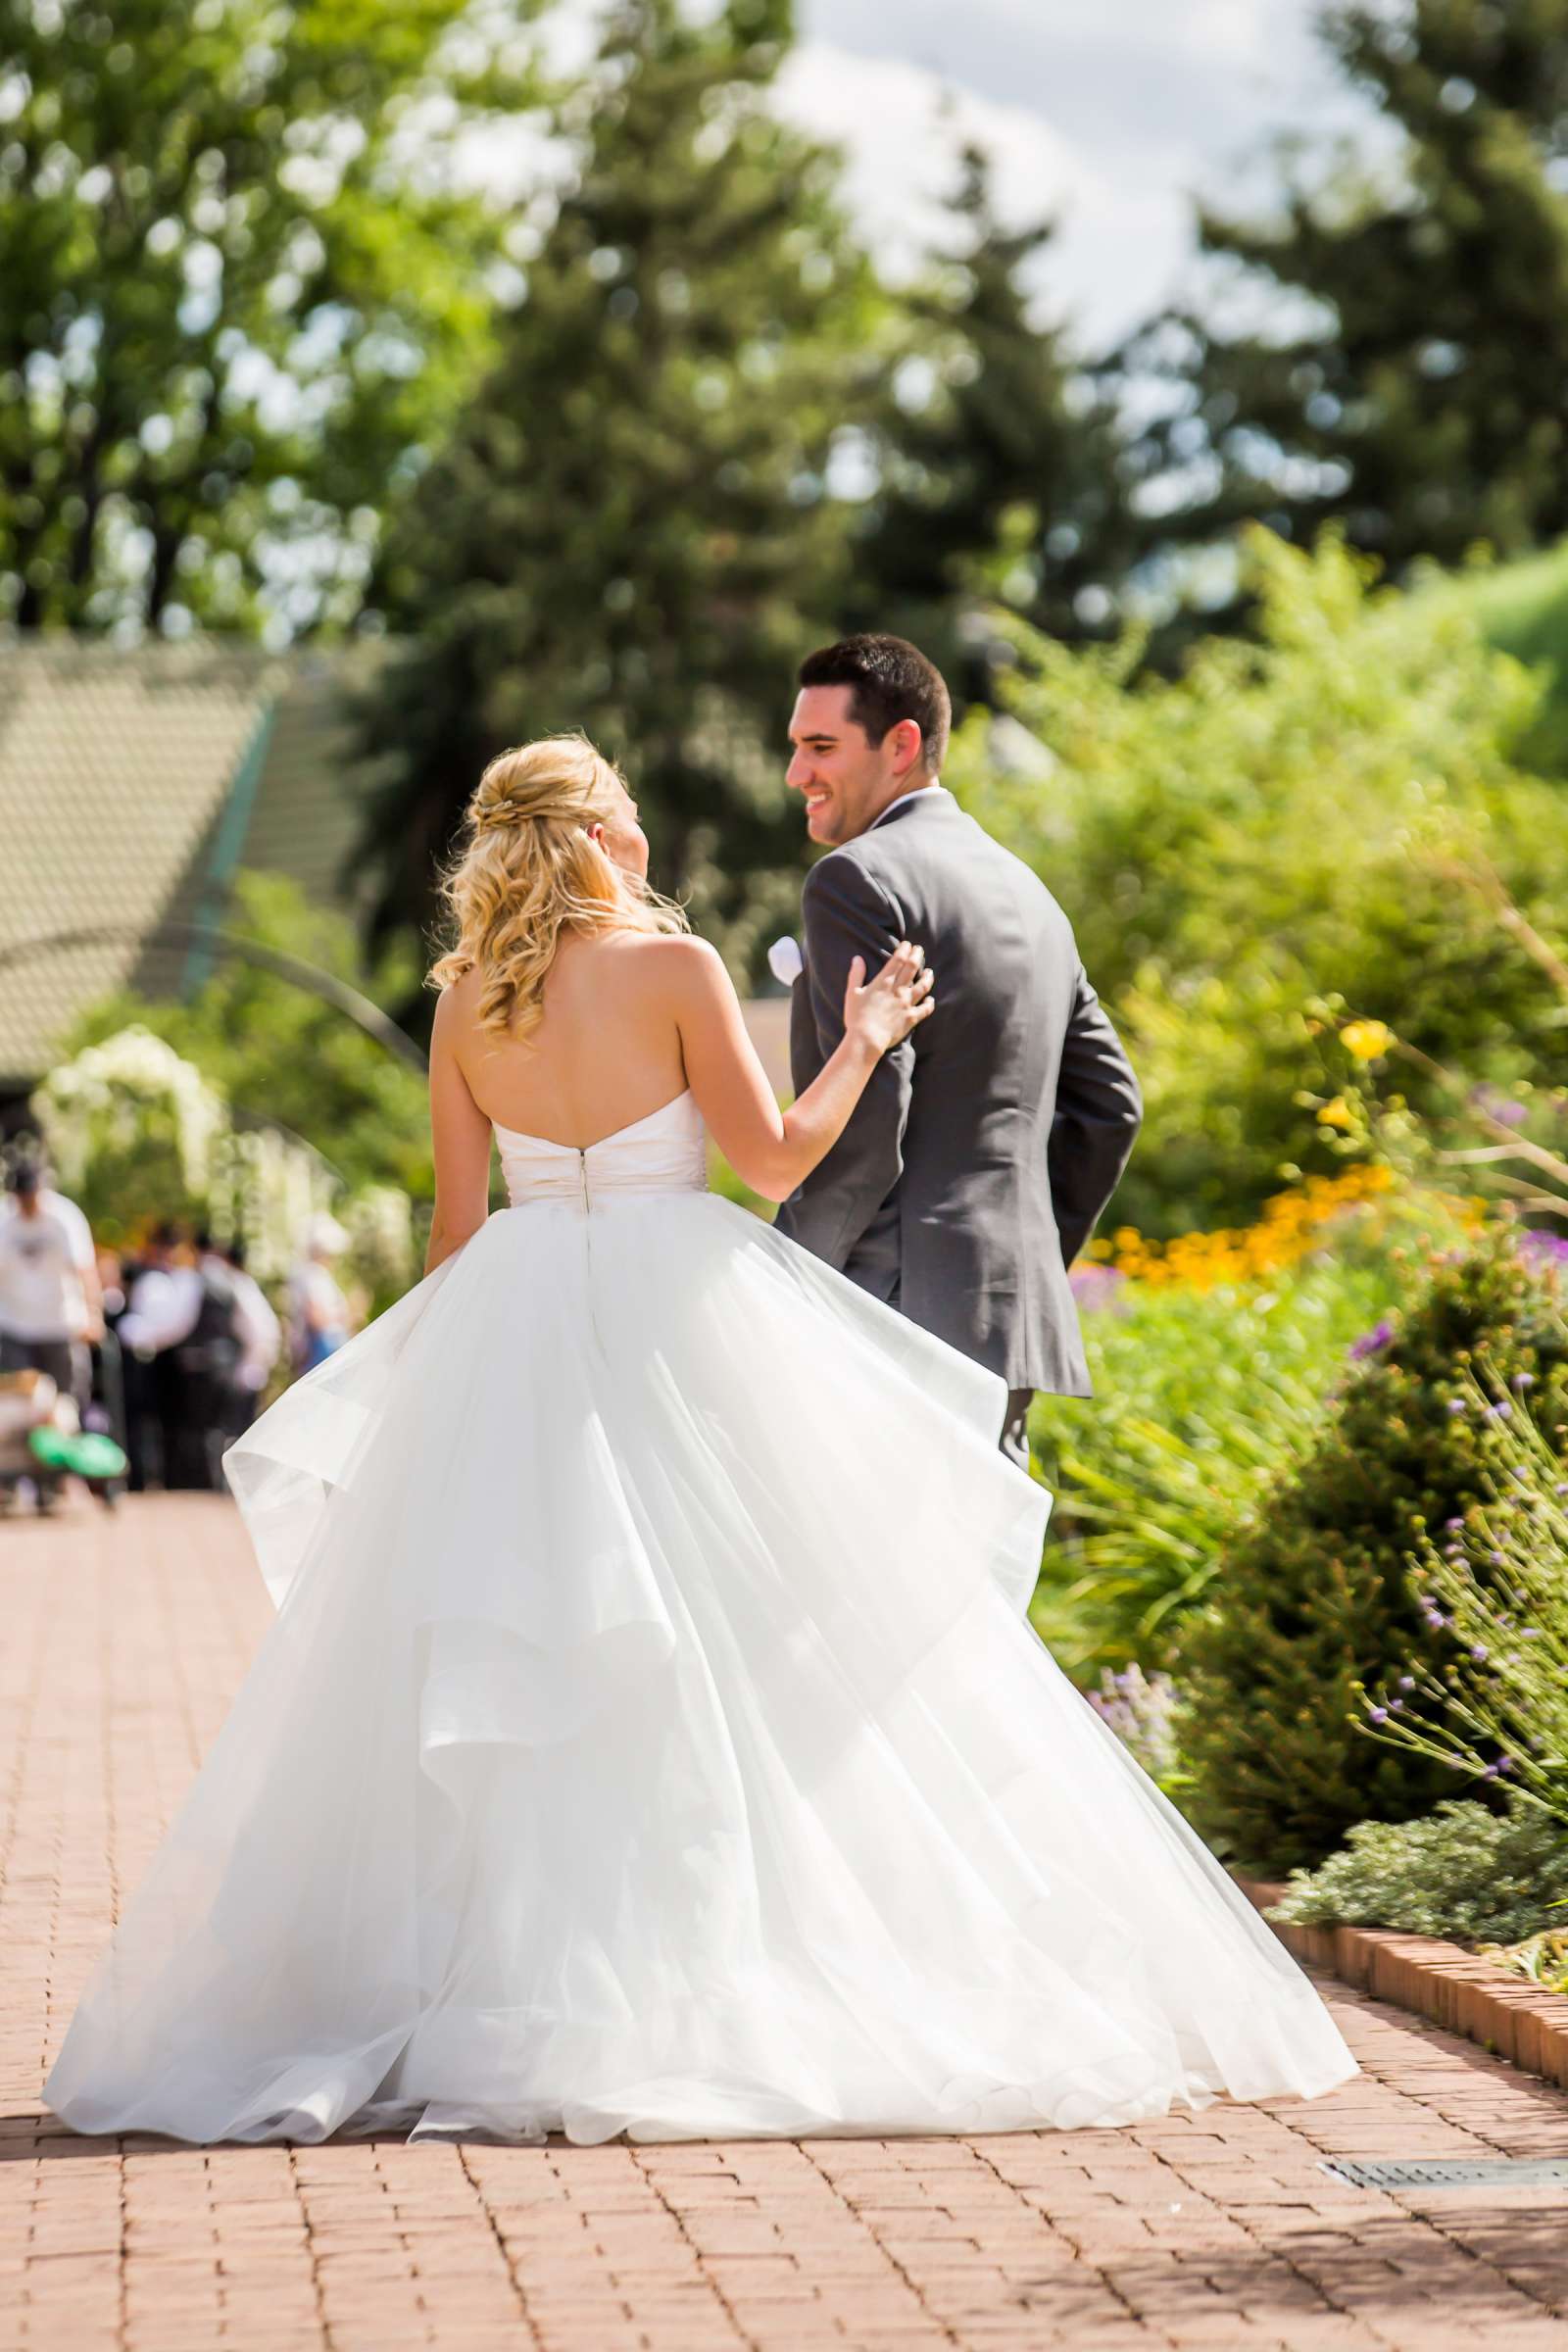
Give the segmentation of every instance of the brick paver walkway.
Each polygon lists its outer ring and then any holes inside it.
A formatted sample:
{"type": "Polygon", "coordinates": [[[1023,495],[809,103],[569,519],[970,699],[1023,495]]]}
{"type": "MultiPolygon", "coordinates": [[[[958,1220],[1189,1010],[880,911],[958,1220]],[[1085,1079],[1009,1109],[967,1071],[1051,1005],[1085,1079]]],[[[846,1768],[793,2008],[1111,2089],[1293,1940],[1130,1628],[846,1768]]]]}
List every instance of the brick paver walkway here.
{"type": "Polygon", "coordinates": [[[1457,2040],[1347,1993],[1333,1999],[1367,2073],[1328,2100],[1183,2117],[1130,2131],[977,2138],[523,2149],[360,2141],[320,2147],[187,2150],[166,2141],[94,2142],[67,2134],[40,2112],[36,2090],[122,1888],[135,1879],[222,1715],[268,1609],[230,1507],[214,1497],[133,1501],[113,1518],[83,1506],[52,1523],[0,1522],[0,1859],[6,1871],[0,1967],[0,2348],[372,2352],[413,2344],[484,2352],[691,2352],[1076,2347],[1357,2348],[1443,2352],[1493,2337],[1509,2352],[1568,2351],[1568,2195],[1559,2190],[1380,2196],[1340,2187],[1317,2168],[1324,2153],[1568,2155],[1568,2099],[1457,2040]]]}

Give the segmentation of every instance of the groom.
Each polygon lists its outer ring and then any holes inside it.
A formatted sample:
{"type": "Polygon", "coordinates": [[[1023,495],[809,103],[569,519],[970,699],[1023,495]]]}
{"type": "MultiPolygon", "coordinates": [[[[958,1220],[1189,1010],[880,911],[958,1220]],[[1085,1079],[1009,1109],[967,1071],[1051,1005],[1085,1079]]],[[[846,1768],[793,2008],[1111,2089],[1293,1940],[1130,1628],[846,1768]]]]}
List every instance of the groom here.
{"type": "Polygon", "coordinates": [[[1091,1394],[1067,1268],[1089,1238],[1122,1172],[1143,1113],[1139,1089],[1126,1055],[1085,974],[1066,916],[1031,870],[987,834],[939,781],[952,711],[942,675],[911,644],[891,635],[858,635],[813,653],[800,666],[787,783],[804,795],[809,838],[830,852],[808,871],[803,895],[804,962],[793,988],[790,1059],[797,1092],[809,1083],[841,1038],[848,968],[858,953],[872,976],[901,937],[922,946],[935,976],[936,1012],[879,1063],[840,1141],[779,1211],[779,1230],[1007,1382],[1002,1449],[1027,1467],[1027,1413],[1034,1391],[1091,1394]]]}

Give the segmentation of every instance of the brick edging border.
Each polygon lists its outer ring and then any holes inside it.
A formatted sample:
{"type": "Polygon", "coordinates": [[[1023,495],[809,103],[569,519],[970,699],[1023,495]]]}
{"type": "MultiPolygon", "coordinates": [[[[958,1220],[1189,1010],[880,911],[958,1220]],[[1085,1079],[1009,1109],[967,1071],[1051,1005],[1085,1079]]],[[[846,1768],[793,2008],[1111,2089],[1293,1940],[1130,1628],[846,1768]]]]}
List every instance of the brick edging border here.
{"type": "MultiPolygon", "coordinates": [[[[1452,1943],[1411,1934],[1347,1926],[1313,1926],[1270,1920],[1266,1923],[1296,1959],[1329,1971],[1344,1982],[1420,2015],[1501,2055],[1532,2074],[1568,2088],[1568,1997],[1538,1988],[1452,1943]]],[[[1284,1884],[1257,1881],[1233,1873],[1239,1887],[1261,1913],[1285,1894],[1284,1884]]]]}

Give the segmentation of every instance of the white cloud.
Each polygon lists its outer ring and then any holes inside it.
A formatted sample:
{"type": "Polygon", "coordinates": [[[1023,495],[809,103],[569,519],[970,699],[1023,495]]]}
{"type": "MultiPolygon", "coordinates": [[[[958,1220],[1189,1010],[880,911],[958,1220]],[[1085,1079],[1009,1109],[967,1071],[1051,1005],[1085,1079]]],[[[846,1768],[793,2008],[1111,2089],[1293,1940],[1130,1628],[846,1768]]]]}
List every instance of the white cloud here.
{"type": "Polygon", "coordinates": [[[775,88],[780,109],[807,130],[843,145],[848,162],[847,191],[852,207],[886,249],[904,256],[915,255],[942,223],[944,196],[956,180],[957,153],[967,140],[981,143],[996,160],[998,200],[1010,218],[1021,220],[1058,213],[1073,198],[1098,192],[1098,174],[1037,112],[994,103],[913,62],[854,54],[821,41],[799,47],[786,62],[775,88]]]}
{"type": "Polygon", "coordinates": [[[1365,122],[1365,111],[1339,92],[1310,33],[1312,0],[802,0],[803,45],[785,69],[780,101],[792,117],[841,142],[850,156],[852,202],[875,241],[899,260],[926,233],[957,136],[973,133],[998,156],[1001,209],[1012,220],[1057,213],[1062,230],[1044,258],[1041,281],[1046,306],[1076,318],[1084,342],[1102,346],[1177,294],[1192,276],[1192,196],[1201,188],[1223,200],[1243,185],[1236,168],[1271,129],[1365,122]],[[933,106],[945,90],[957,102],[955,132],[933,136],[933,106]]]}
{"type": "Polygon", "coordinates": [[[1044,309],[1073,317],[1085,343],[1106,342],[1155,302],[1187,253],[1186,221],[1163,188],[1139,185],[1103,168],[1037,111],[981,97],[951,78],[907,60],[866,57],[808,41],[787,61],[777,88],[779,108],[802,127],[843,146],[847,161],[846,191],[850,209],[885,265],[904,273],[929,246],[954,237],[942,199],[956,182],[959,150],[973,140],[993,157],[998,211],[1010,225],[1054,219],[1060,231],[1041,257],[1036,281],[1044,309]]]}

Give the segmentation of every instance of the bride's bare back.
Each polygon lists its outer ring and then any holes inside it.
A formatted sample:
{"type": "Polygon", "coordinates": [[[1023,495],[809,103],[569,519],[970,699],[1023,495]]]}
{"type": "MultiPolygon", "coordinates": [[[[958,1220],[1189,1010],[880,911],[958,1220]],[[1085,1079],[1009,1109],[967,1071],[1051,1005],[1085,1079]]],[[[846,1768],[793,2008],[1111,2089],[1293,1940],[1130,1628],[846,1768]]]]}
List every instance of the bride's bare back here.
{"type": "Polygon", "coordinates": [[[437,1200],[427,1263],[430,1270],[484,1223],[493,1125],[581,1150],[647,1116],[690,1087],[710,1134],[744,1181],[769,1199],[785,1199],[838,1140],[879,1056],[932,1009],[931,982],[920,949],[902,942],[869,984],[858,959],[847,995],[845,1039],[788,1112],[781,1111],[748,1033],[734,988],[715,950],[696,937],[612,930],[564,935],[545,980],[542,1016],[525,1042],[496,1037],[479,1023],[480,974],[470,970],[441,994],[432,1036],[431,1103],[437,1200]]]}
{"type": "Polygon", "coordinates": [[[692,942],[627,931],[564,938],[543,987],[543,1017],[526,1043],[497,1038],[478,1024],[480,976],[472,972],[447,993],[454,1013],[454,1053],[476,1106],[497,1125],[573,1147],[584,1147],[640,1119],[681,1092],[688,1083],[677,1017],[669,1000],[669,948],[680,951],[692,942]]]}

